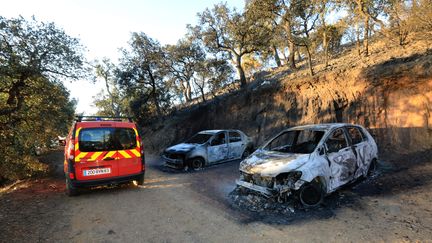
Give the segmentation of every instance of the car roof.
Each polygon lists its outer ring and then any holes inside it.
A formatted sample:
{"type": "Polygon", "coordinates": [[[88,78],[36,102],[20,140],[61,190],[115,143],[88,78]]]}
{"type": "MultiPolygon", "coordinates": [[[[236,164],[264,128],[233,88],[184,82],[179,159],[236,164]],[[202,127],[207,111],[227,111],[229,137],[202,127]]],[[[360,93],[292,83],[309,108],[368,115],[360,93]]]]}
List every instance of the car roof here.
{"type": "Polygon", "coordinates": [[[199,132],[199,134],[214,134],[225,131],[233,131],[240,132],[239,130],[229,129],[223,129],[218,130],[204,130],[199,132]]]}
{"type": "Polygon", "coordinates": [[[331,130],[331,129],[345,126],[356,126],[358,127],[359,125],[352,124],[346,123],[322,123],[320,124],[311,124],[299,126],[292,127],[287,129],[288,130],[300,130],[305,129],[316,130],[320,130],[324,131],[331,130]]]}
{"type": "Polygon", "coordinates": [[[199,134],[215,134],[219,132],[223,131],[225,130],[203,130],[205,131],[200,131],[199,134]]]}

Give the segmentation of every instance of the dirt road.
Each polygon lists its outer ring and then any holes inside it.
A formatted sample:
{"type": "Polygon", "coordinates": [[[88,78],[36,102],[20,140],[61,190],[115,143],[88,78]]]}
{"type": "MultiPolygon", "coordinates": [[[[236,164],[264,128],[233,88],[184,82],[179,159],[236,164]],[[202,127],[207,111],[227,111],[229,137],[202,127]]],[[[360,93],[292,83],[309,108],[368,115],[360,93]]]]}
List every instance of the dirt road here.
{"type": "MultiPolygon", "coordinates": [[[[297,209],[291,216],[274,214],[270,211],[254,212],[239,208],[232,204],[228,195],[234,188],[234,181],[237,177],[238,161],[217,165],[198,172],[177,172],[161,166],[161,161],[156,157],[148,157],[145,186],[139,187],[128,185],[99,188],[85,191],[78,197],[68,198],[64,193],[64,185],[60,170],[52,176],[48,178],[23,182],[7,190],[0,191],[0,242],[212,242],[249,242],[254,241],[267,242],[378,241],[421,241],[432,240],[432,156],[430,151],[413,155],[400,156],[385,161],[379,176],[347,187],[327,197],[323,206],[314,210],[297,209]]],[[[59,168],[62,164],[62,152],[56,152],[47,158],[59,168]]]]}

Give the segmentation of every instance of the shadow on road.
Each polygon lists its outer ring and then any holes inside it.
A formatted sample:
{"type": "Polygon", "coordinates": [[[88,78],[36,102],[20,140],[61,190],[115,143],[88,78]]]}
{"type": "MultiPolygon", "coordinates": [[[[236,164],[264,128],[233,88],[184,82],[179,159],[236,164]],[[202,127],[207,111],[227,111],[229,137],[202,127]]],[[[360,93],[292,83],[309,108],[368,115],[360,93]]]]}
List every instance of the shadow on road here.
{"type": "MultiPolygon", "coordinates": [[[[270,210],[264,210],[260,212],[255,212],[239,207],[230,199],[229,194],[236,188],[235,181],[238,177],[239,160],[207,167],[199,171],[191,171],[177,170],[165,167],[159,157],[150,157],[147,161],[146,181],[144,186],[139,188],[131,183],[117,186],[107,186],[83,190],[80,196],[89,197],[105,194],[119,194],[133,190],[159,190],[181,185],[189,188],[200,195],[199,199],[224,211],[234,219],[244,224],[259,222],[274,225],[290,225],[312,220],[328,219],[337,216],[339,211],[346,208],[361,208],[364,202],[363,197],[382,197],[402,193],[432,183],[432,149],[408,154],[401,154],[383,155],[377,175],[362,181],[358,181],[346,186],[326,197],[323,205],[315,209],[304,209],[295,204],[295,212],[287,215],[274,212],[270,210]]],[[[56,179],[63,177],[62,168],[59,163],[62,153],[58,152],[44,160],[58,162],[51,165],[56,179]]]]}
{"type": "Polygon", "coordinates": [[[409,154],[404,154],[382,155],[387,159],[381,160],[379,169],[375,175],[365,180],[360,180],[344,187],[334,193],[327,196],[323,204],[319,208],[311,209],[304,209],[299,204],[295,205],[295,212],[285,215],[266,210],[259,212],[250,211],[244,208],[240,208],[232,202],[228,195],[236,187],[235,181],[238,177],[238,166],[240,161],[235,161],[208,167],[200,171],[186,172],[182,170],[176,170],[166,167],[159,161],[152,161],[149,165],[149,167],[169,176],[173,174],[179,175],[186,181],[190,182],[190,188],[207,198],[208,203],[212,203],[224,210],[228,210],[229,214],[243,224],[247,224],[255,222],[262,222],[274,225],[284,225],[295,224],[311,220],[327,219],[337,216],[339,210],[346,208],[361,208],[364,202],[363,197],[381,197],[406,191],[432,182],[432,167],[423,168],[431,163],[432,154],[432,150],[425,150],[409,154]]]}

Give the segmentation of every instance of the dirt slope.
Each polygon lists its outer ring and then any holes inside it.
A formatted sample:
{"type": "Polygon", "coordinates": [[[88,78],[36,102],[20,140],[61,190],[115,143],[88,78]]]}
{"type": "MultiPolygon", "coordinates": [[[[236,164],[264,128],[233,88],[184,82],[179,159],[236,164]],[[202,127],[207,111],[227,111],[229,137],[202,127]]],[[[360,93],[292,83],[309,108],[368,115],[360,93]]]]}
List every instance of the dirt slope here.
{"type": "Polygon", "coordinates": [[[294,73],[285,68],[281,68],[256,74],[246,89],[222,95],[204,104],[195,105],[175,112],[149,127],[144,128],[145,145],[149,151],[159,152],[168,145],[181,141],[198,131],[205,129],[230,128],[242,130],[254,138],[257,146],[284,128],[295,125],[326,122],[345,122],[362,124],[375,134],[381,151],[408,153],[427,150],[432,147],[432,55],[431,42],[412,42],[404,48],[396,46],[388,46],[382,43],[375,43],[372,47],[370,57],[358,57],[353,51],[332,60],[327,70],[321,65],[316,65],[317,76],[311,78],[301,66],[299,71],[294,73]]]}

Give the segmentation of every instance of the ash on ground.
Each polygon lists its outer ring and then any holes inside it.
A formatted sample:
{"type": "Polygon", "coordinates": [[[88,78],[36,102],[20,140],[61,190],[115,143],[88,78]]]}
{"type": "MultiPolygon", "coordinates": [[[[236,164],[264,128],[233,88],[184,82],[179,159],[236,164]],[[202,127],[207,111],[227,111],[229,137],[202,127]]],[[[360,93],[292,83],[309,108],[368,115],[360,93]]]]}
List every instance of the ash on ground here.
{"type": "Polygon", "coordinates": [[[300,209],[298,204],[292,196],[286,200],[277,200],[277,198],[268,198],[260,194],[245,188],[237,187],[230,193],[229,192],[229,197],[233,206],[240,209],[245,209],[249,211],[262,213],[274,213],[286,215],[291,215],[295,214],[296,210],[300,209]]]}

